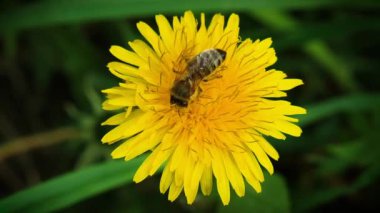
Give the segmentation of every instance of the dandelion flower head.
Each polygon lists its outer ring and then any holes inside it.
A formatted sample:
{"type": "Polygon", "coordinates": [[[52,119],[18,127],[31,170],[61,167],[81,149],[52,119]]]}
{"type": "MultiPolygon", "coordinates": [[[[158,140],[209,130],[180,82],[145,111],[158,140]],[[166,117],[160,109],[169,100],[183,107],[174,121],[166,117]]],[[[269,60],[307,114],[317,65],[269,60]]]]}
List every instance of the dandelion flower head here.
{"type": "Polygon", "coordinates": [[[117,46],[111,46],[110,51],[119,61],[111,62],[107,65],[111,73],[121,79],[120,85],[103,91],[108,96],[103,105],[104,110],[112,110],[117,113],[102,124],[116,126],[102,138],[102,142],[109,144],[122,141],[112,153],[112,158],[123,158],[128,161],[144,153],[150,153],[135,174],[134,181],[139,182],[156,173],[159,168],[163,167],[159,188],[162,194],[168,191],[168,200],[173,201],[184,191],[188,205],[193,203],[199,191],[208,196],[212,190],[214,181],[223,204],[227,205],[230,200],[230,186],[241,198],[245,193],[246,182],[257,191],[261,193],[261,184],[264,180],[262,167],[272,174],[274,170],[271,160],[278,160],[279,154],[265,138],[269,136],[278,139],[285,139],[285,135],[300,136],[302,130],[295,124],[298,120],[289,116],[297,114],[303,114],[307,111],[286,101],[277,99],[286,96],[286,91],[302,84],[302,79],[288,79],[284,72],[267,68],[277,61],[274,49],[270,47],[272,42],[270,38],[262,40],[239,39],[239,16],[235,14],[230,15],[227,21],[221,13],[214,15],[209,25],[205,24],[205,15],[201,14],[199,24],[191,11],[186,11],[182,17],[173,17],[172,23],[162,15],[155,16],[159,32],[154,31],[149,25],[143,22],[137,23],[137,28],[146,41],[136,40],[129,42],[130,50],[117,46]],[[200,82],[186,107],[181,107],[170,102],[171,90],[174,84],[187,70],[188,61],[207,49],[219,49],[225,51],[225,59],[215,71],[200,82]]]}

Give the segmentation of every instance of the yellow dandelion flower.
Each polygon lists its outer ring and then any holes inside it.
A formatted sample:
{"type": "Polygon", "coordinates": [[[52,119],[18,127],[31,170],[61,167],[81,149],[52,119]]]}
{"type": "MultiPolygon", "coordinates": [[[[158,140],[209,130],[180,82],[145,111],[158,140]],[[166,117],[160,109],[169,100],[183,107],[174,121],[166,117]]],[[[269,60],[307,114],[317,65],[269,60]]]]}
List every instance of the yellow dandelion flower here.
{"type": "MultiPolygon", "coordinates": [[[[270,159],[278,160],[279,154],[263,136],[269,136],[279,139],[286,139],[284,133],[294,136],[300,136],[302,130],[293,123],[299,121],[289,115],[304,114],[306,110],[278,98],[286,96],[286,91],[302,84],[302,79],[287,79],[285,72],[267,68],[276,62],[275,50],[270,47],[272,42],[270,38],[256,41],[239,39],[239,15],[231,14],[226,24],[223,16],[219,14],[214,15],[208,28],[205,23],[205,15],[201,14],[199,26],[192,12],[187,11],[182,18],[174,17],[171,24],[163,15],[157,15],[158,34],[144,22],[138,22],[137,28],[149,44],[141,40],[135,40],[128,43],[132,50],[128,50],[118,46],[112,46],[109,51],[122,62],[109,62],[108,67],[111,73],[123,80],[119,86],[104,90],[108,98],[103,104],[104,110],[118,110],[119,113],[106,120],[103,124],[116,126],[102,138],[102,142],[110,144],[122,140],[121,144],[112,153],[112,157],[130,160],[146,152],[150,153],[134,175],[134,181],[139,182],[152,175],[162,166],[164,167],[159,187],[162,194],[168,191],[168,199],[173,202],[183,190],[189,205],[193,203],[200,187],[203,194],[208,196],[211,192],[215,176],[217,190],[224,205],[230,202],[230,185],[239,197],[244,196],[246,182],[259,193],[264,177],[261,166],[271,174],[275,171],[270,159]],[[207,76],[189,77],[189,63],[201,53],[210,50],[220,50],[225,54],[207,76]],[[173,103],[173,85],[185,77],[192,86],[187,88],[192,90],[188,102],[184,105],[173,103]]],[[[200,72],[199,64],[193,71],[200,72]]]]}

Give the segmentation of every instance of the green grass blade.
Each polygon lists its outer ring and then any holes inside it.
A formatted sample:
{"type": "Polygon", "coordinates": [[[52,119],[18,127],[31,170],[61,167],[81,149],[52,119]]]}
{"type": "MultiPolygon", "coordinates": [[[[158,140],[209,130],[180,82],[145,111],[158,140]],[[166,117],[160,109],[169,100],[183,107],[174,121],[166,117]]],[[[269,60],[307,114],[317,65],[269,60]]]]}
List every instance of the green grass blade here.
{"type": "Polygon", "coordinates": [[[305,126],[312,123],[316,122],[320,120],[341,112],[351,112],[372,109],[378,109],[380,106],[380,94],[357,94],[353,95],[331,99],[322,103],[307,107],[308,111],[307,115],[297,116],[300,120],[300,125],[305,126]]]}
{"type": "Polygon", "coordinates": [[[330,75],[335,79],[341,87],[347,91],[354,91],[358,90],[358,86],[354,79],[353,72],[342,59],[337,56],[328,46],[325,42],[319,39],[314,40],[310,41],[306,44],[304,48],[306,52],[323,66],[330,75]]]}
{"type": "Polygon", "coordinates": [[[352,184],[327,188],[324,187],[320,188],[315,192],[311,194],[304,194],[299,197],[295,202],[295,212],[311,212],[313,208],[317,208],[317,207],[329,202],[333,200],[348,194],[352,194],[366,187],[380,178],[380,165],[376,164],[370,167],[363,172],[352,184]]]}
{"type": "MultiPolygon", "coordinates": [[[[322,66],[335,80],[344,90],[349,91],[355,91],[359,88],[353,76],[352,71],[341,58],[338,57],[327,45],[324,41],[317,37],[315,37],[304,43],[303,48],[307,54],[308,54],[322,66]]],[[[272,28],[285,33],[296,33],[295,30],[300,29],[301,24],[295,19],[283,11],[277,10],[260,10],[254,9],[252,15],[258,19],[263,23],[272,28]]]]}
{"type": "MultiPolygon", "coordinates": [[[[334,20],[330,22],[318,23],[313,24],[313,25],[302,23],[296,27],[287,20],[290,16],[281,16],[281,19],[270,19],[266,21],[271,22],[276,22],[274,23],[265,23],[266,25],[271,26],[275,25],[277,30],[282,32],[286,36],[277,37],[274,42],[275,47],[283,49],[296,46],[302,46],[311,40],[318,38],[322,40],[341,39],[346,38],[362,31],[371,31],[380,32],[380,18],[354,18],[350,17],[343,20],[334,20]],[[288,32],[287,29],[292,29],[291,33],[288,32]],[[331,31],[334,31],[334,34],[331,34],[331,31]]],[[[262,15],[268,16],[272,15],[277,16],[280,14],[274,13],[267,13],[262,15]]]]}
{"type": "Polygon", "coordinates": [[[312,9],[326,7],[338,6],[345,2],[344,7],[366,7],[377,8],[368,1],[346,1],[312,0],[305,1],[299,0],[290,0],[286,1],[278,0],[256,1],[246,0],[233,1],[227,0],[209,1],[198,0],[184,1],[179,4],[177,0],[167,0],[163,1],[151,0],[88,0],[84,1],[72,0],[63,0],[59,1],[43,1],[20,8],[3,10],[0,14],[0,32],[22,30],[22,29],[60,24],[74,23],[98,20],[144,16],[159,13],[181,13],[186,10],[190,9],[194,11],[212,12],[223,11],[245,11],[249,9],[261,9],[265,8],[278,9],[312,9]]]}
{"type": "Polygon", "coordinates": [[[132,182],[133,175],[143,160],[143,156],[134,160],[128,162],[122,161],[112,161],[97,165],[67,174],[45,182],[31,188],[19,192],[4,199],[0,200],[0,212],[48,212],[60,209],[71,205],[85,199],[118,186],[132,182]]]}

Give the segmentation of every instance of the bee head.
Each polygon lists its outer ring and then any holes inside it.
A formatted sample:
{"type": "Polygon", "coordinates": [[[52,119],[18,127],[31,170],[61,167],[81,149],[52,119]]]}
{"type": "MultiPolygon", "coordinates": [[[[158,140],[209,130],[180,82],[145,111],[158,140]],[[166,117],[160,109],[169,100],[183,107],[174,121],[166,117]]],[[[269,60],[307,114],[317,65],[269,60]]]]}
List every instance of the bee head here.
{"type": "Polygon", "coordinates": [[[191,82],[187,79],[185,80],[181,80],[177,81],[171,90],[171,95],[170,100],[171,104],[175,104],[182,107],[186,107],[188,105],[188,101],[192,93],[192,91],[191,82]]]}
{"type": "Polygon", "coordinates": [[[226,54],[226,52],[225,51],[220,49],[216,49],[217,52],[219,53],[223,60],[225,60],[226,54]]]}
{"type": "Polygon", "coordinates": [[[181,107],[187,107],[188,105],[188,101],[186,100],[181,99],[173,96],[171,96],[170,103],[173,104],[174,104],[181,107]]]}

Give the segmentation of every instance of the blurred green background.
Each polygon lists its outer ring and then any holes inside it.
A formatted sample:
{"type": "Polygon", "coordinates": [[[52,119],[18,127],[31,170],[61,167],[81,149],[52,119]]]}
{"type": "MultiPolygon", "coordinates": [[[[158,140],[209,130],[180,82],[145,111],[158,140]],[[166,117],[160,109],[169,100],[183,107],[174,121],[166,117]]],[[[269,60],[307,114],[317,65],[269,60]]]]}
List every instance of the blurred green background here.
{"type": "Polygon", "coordinates": [[[44,212],[48,211],[69,212],[97,211],[120,212],[148,212],[156,210],[174,212],[302,212],[370,211],[377,209],[380,186],[380,99],[379,60],[380,6],[379,1],[319,0],[211,1],[107,0],[2,0],[0,4],[0,77],[1,90],[0,139],[0,212],[44,212]],[[101,110],[101,103],[104,98],[100,90],[116,85],[119,80],[108,72],[105,64],[114,59],[108,51],[112,44],[127,46],[128,41],[141,37],[134,26],[141,19],[155,28],[154,15],[160,13],[170,18],[174,15],[181,15],[189,8],[198,16],[203,11],[209,21],[213,14],[219,12],[227,16],[233,12],[240,14],[242,38],[262,39],[272,37],[279,61],[272,67],[285,71],[290,78],[302,78],[306,84],[288,93],[289,98],[293,103],[308,108],[308,115],[300,117],[304,132],[301,138],[289,138],[285,141],[270,140],[281,155],[279,162],[275,162],[275,175],[266,177],[261,195],[248,189],[244,198],[238,199],[234,193],[229,207],[222,207],[214,187],[213,194],[206,198],[199,196],[193,206],[187,206],[183,195],[173,203],[158,192],[159,174],[137,185],[130,181],[142,158],[127,163],[110,159],[110,153],[114,146],[102,145],[100,139],[108,129],[99,125],[110,115],[101,110]]]}

